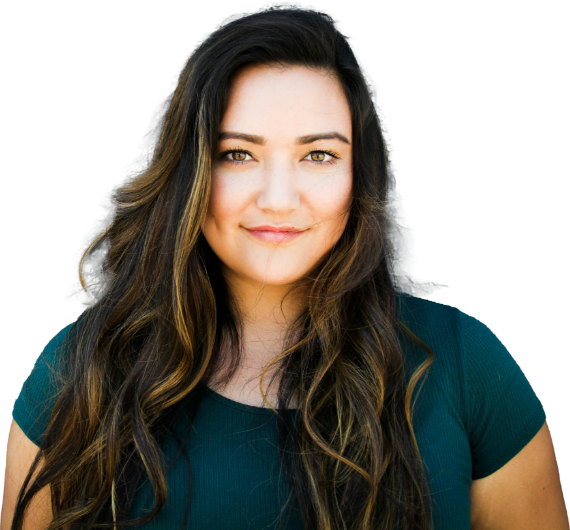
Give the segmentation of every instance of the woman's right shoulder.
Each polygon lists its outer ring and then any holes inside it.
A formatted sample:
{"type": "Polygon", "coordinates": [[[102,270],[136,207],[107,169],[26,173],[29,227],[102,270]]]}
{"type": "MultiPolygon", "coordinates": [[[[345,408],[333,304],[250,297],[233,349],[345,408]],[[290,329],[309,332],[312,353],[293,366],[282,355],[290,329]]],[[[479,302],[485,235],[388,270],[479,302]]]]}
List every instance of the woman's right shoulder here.
{"type": "Polygon", "coordinates": [[[24,370],[21,375],[22,381],[20,391],[15,400],[12,409],[12,417],[17,423],[17,427],[23,429],[30,441],[39,446],[49,423],[52,411],[62,388],[62,366],[60,362],[61,348],[69,334],[73,321],[55,333],[39,353],[29,359],[30,364],[22,366],[24,370]]]}

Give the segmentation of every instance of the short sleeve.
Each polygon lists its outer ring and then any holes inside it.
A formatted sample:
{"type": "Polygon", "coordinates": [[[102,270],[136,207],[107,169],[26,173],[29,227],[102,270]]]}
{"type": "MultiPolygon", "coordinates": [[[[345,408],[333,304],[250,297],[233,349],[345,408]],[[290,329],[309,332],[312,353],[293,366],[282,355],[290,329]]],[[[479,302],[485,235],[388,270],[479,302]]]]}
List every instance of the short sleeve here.
{"type": "Polygon", "coordinates": [[[488,476],[502,467],[522,450],[538,432],[546,420],[545,412],[541,403],[523,372],[507,349],[487,326],[476,319],[460,311],[460,319],[463,337],[466,390],[468,409],[467,427],[472,459],[472,480],[478,479],[488,476]]]}
{"type": "Polygon", "coordinates": [[[60,358],[65,341],[74,323],[71,323],[58,332],[47,344],[38,358],[30,374],[23,384],[21,391],[14,404],[12,415],[17,424],[31,441],[39,447],[49,422],[54,405],[61,389],[60,358]]]}

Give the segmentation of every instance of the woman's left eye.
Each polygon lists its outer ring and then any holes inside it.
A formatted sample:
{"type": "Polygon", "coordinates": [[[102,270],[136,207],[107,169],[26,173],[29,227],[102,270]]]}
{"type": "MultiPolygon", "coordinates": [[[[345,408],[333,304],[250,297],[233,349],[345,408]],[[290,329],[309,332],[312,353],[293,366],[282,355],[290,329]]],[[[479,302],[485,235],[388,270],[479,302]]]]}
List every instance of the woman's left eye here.
{"type": "Polygon", "coordinates": [[[334,153],[330,151],[324,150],[318,150],[314,151],[311,151],[307,156],[312,158],[308,161],[314,162],[320,164],[334,164],[339,157],[334,153]],[[312,156],[313,154],[317,154],[318,158],[315,160],[312,156]],[[324,160],[327,155],[331,158],[328,160],[324,160]]]}
{"type": "MultiPolygon", "coordinates": [[[[334,164],[339,157],[336,153],[328,150],[315,150],[308,153],[303,159],[317,165],[334,164]],[[329,156],[330,160],[326,160],[327,156],[329,156]]],[[[219,155],[220,159],[234,164],[246,164],[252,161],[246,159],[247,155],[253,158],[250,152],[240,149],[231,149],[223,152],[219,155]],[[233,155],[239,157],[236,159],[232,156],[228,157],[228,155],[233,155]]]]}

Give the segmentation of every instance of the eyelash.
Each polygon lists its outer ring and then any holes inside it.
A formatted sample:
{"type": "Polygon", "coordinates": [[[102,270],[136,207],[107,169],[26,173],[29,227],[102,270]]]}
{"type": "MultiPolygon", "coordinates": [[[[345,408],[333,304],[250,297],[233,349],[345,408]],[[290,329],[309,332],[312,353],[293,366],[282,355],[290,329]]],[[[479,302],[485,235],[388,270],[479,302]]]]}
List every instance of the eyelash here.
{"type": "MultiPolygon", "coordinates": [[[[303,159],[313,153],[325,153],[331,156],[332,160],[324,161],[306,160],[309,162],[319,165],[331,164],[335,164],[340,157],[336,153],[329,150],[322,149],[310,151],[303,159]]],[[[251,160],[239,160],[225,159],[225,156],[231,153],[238,152],[242,152],[247,154],[253,158],[253,155],[248,151],[244,150],[240,148],[233,148],[220,153],[219,157],[224,161],[229,162],[233,164],[243,164],[251,162],[251,160]]]]}

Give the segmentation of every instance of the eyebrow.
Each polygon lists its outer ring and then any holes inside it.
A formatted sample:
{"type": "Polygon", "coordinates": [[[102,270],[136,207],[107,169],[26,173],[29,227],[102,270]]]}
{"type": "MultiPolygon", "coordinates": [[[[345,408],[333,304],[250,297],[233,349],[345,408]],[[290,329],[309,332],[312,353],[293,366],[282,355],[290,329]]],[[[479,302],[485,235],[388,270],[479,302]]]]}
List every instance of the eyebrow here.
{"type": "MultiPolygon", "coordinates": [[[[349,145],[350,145],[350,141],[343,135],[337,132],[331,132],[327,133],[313,134],[299,137],[295,139],[295,145],[303,145],[311,143],[321,139],[337,139],[349,145]]],[[[227,139],[241,139],[255,144],[262,145],[266,145],[266,139],[262,136],[236,132],[220,132],[217,139],[220,141],[227,139]]]]}

